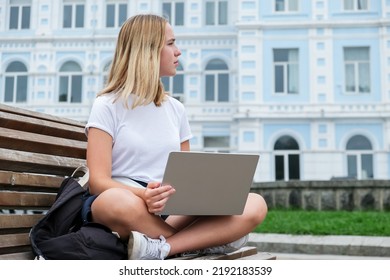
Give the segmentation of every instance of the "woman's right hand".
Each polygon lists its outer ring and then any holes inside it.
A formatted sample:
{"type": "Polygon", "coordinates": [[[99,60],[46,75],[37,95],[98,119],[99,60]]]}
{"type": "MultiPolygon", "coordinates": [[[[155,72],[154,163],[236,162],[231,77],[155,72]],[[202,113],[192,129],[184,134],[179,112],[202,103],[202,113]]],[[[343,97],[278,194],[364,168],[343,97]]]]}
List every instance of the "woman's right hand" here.
{"type": "Polygon", "coordinates": [[[150,182],[147,186],[144,192],[144,200],[148,209],[149,213],[156,214],[161,212],[164,208],[170,196],[175,193],[175,189],[172,186],[168,185],[161,185],[161,183],[157,182],[150,182]]]}

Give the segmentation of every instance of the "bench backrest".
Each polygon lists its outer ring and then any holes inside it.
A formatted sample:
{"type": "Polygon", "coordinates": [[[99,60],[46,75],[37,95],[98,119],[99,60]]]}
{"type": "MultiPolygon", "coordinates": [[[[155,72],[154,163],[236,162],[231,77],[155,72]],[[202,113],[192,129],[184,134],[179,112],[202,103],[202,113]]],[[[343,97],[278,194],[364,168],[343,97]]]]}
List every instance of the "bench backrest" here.
{"type": "Polygon", "coordinates": [[[87,140],[84,131],[84,123],[31,111],[8,106],[0,104],[0,259],[27,259],[32,258],[28,233],[31,227],[42,217],[42,213],[50,207],[54,200],[57,191],[62,181],[66,176],[70,176],[76,168],[85,164],[87,140]]]}

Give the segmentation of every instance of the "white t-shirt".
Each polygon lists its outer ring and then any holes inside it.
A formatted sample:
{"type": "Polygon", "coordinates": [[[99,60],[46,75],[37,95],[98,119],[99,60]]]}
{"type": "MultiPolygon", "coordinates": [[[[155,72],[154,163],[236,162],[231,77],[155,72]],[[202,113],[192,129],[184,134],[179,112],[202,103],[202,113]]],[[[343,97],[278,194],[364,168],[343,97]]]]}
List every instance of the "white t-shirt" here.
{"type": "Polygon", "coordinates": [[[132,95],[129,100],[129,109],[125,107],[123,101],[120,99],[113,103],[115,96],[112,94],[106,94],[96,98],[94,102],[86,128],[86,133],[88,137],[88,129],[92,127],[100,129],[108,133],[113,138],[112,157],[112,177],[127,177],[145,182],[154,181],[161,182],[170,151],[180,151],[180,144],[185,141],[190,139],[192,136],[185,109],[182,103],[168,95],[160,107],[155,106],[153,102],[145,106],[141,106],[131,109],[133,99],[132,95]]]}

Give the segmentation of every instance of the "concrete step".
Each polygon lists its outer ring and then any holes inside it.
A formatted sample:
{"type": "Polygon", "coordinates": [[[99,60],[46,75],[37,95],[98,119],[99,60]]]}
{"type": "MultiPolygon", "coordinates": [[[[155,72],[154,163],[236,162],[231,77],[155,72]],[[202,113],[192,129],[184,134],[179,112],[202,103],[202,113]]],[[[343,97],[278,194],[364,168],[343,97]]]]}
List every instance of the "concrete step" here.
{"type": "Polygon", "coordinates": [[[288,254],[319,255],[340,256],[389,257],[390,259],[390,237],[352,236],[323,236],[301,235],[277,234],[261,234],[251,233],[249,239],[248,246],[256,246],[259,252],[272,252],[276,257],[279,253],[288,254]]]}

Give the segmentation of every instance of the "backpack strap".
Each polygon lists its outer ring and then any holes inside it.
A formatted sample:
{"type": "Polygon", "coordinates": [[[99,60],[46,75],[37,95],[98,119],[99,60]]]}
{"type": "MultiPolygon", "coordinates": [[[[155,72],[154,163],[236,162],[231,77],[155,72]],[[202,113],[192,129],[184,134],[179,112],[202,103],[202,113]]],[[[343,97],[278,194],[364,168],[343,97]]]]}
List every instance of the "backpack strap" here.
{"type": "Polygon", "coordinates": [[[72,173],[71,177],[75,178],[75,177],[78,172],[82,172],[85,174],[80,178],[79,178],[78,182],[80,185],[84,190],[88,190],[89,184],[89,170],[87,166],[82,165],[82,166],[77,167],[75,171],[72,173]]]}

